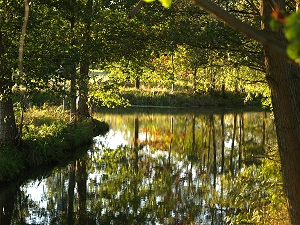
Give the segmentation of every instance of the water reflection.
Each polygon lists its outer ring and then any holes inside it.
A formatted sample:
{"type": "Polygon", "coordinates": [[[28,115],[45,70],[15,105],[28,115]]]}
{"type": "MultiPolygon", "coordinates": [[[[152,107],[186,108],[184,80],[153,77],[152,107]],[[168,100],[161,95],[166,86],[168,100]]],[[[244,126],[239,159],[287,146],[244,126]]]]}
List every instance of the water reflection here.
{"type": "Polygon", "coordinates": [[[58,168],[46,179],[26,183],[15,190],[11,189],[0,197],[0,207],[6,210],[0,212],[0,224],[27,224],[183,224],[225,224],[225,216],[236,213],[238,209],[229,209],[225,203],[212,201],[217,196],[223,200],[229,197],[223,177],[229,174],[231,178],[246,166],[254,163],[259,163],[259,158],[263,156],[267,148],[276,143],[273,121],[266,112],[214,113],[173,113],[157,114],[152,112],[122,113],[103,113],[99,116],[109,123],[111,129],[105,137],[96,137],[93,146],[84,157],[73,162],[66,168],[58,168]]]}

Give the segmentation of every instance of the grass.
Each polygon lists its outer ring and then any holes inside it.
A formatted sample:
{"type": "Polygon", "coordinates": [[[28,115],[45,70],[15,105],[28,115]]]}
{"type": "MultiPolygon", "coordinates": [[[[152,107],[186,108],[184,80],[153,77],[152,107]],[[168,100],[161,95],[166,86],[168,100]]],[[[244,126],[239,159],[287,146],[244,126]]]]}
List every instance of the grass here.
{"type": "Polygon", "coordinates": [[[164,90],[142,89],[139,90],[126,88],[121,93],[122,97],[128,99],[131,105],[148,106],[158,106],[177,107],[190,108],[213,107],[243,107],[247,106],[256,107],[261,107],[261,102],[259,98],[254,99],[245,103],[245,96],[242,94],[227,93],[223,94],[218,92],[211,94],[206,93],[204,94],[183,92],[177,91],[172,92],[164,90]]]}
{"type": "Polygon", "coordinates": [[[108,130],[108,126],[106,123],[90,118],[84,119],[76,123],[67,123],[69,117],[67,112],[63,113],[59,107],[45,107],[41,108],[34,108],[25,113],[24,120],[24,124],[21,144],[17,147],[13,146],[12,144],[2,145],[0,149],[0,184],[16,178],[26,171],[34,168],[43,167],[55,164],[70,157],[75,154],[77,149],[82,146],[92,143],[92,138],[97,135],[106,133],[108,130]]]}

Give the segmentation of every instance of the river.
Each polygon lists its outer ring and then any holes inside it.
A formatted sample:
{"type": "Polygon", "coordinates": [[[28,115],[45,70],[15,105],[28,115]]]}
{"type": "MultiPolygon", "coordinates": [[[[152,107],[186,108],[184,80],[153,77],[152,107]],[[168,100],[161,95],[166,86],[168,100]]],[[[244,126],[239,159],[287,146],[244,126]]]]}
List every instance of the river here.
{"type": "Polygon", "coordinates": [[[276,138],[274,122],[269,112],[253,112],[225,110],[221,111],[200,110],[196,111],[189,111],[170,109],[128,109],[126,110],[104,110],[94,116],[108,122],[111,130],[104,136],[95,136],[93,145],[87,149],[80,158],[70,161],[67,166],[57,167],[48,174],[34,180],[28,180],[19,186],[2,193],[2,206],[5,202],[8,216],[6,224],[81,224],[221,224],[225,224],[226,219],[237,214],[239,209],[231,208],[228,202],[232,200],[233,186],[227,185],[249,166],[259,166],[266,152],[276,145],[276,138]]]}

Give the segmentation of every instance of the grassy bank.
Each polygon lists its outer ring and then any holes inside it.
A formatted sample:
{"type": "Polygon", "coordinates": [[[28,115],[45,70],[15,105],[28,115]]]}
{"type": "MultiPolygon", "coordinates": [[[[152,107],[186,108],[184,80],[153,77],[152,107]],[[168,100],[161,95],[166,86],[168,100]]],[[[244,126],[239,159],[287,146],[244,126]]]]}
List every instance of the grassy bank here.
{"type": "Polygon", "coordinates": [[[159,90],[154,91],[152,90],[142,90],[130,89],[126,89],[121,92],[121,96],[128,100],[131,105],[148,106],[158,106],[177,107],[190,108],[213,107],[262,107],[261,98],[255,98],[250,101],[245,102],[245,95],[241,94],[227,93],[220,93],[216,92],[212,94],[200,94],[194,93],[174,92],[159,90]]]}
{"type": "Polygon", "coordinates": [[[70,124],[66,122],[68,117],[67,113],[61,113],[61,109],[56,107],[52,107],[47,109],[32,109],[25,114],[24,127],[23,126],[22,140],[17,147],[10,145],[5,145],[1,146],[0,157],[0,184],[14,179],[29,170],[35,168],[43,167],[55,164],[73,156],[79,147],[91,144],[93,136],[106,133],[108,130],[108,126],[106,123],[90,118],[81,121],[77,123],[70,124]]]}

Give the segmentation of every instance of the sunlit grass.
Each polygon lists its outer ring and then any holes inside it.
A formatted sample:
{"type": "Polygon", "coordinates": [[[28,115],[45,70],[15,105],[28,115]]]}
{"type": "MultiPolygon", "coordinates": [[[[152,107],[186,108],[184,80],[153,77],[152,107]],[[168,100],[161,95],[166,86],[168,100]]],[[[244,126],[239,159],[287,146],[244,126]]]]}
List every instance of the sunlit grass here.
{"type": "MultiPolygon", "coordinates": [[[[63,111],[61,106],[50,106],[44,105],[41,107],[32,107],[32,108],[25,111],[23,124],[26,125],[32,124],[35,126],[40,126],[44,124],[50,124],[54,121],[65,123],[68,123],[70,117],[69,116],[69,111],[63,111]]],[[[18,121],[20,121],[20,118],[18,118],[18,121]]]]}
{"type": "MultiPolygon", "coordinates": [[[[24,119],[22,129],[21,140],[16,147],[13,145],[4,145],[0,146],[0,183],[13,179],[21,175],[23,171],[34,168],[60,162],[76,152],[76,149],[81,146],[89,144],[92,142],[92,138],[96,135],[107,132],[109,126],[103,122],[98,121],[91,118],[83,119],[76,123],[69,123],[69,112],[63,112],[61,107],[43,105],[43,107],[33,107],[24,113],[24,119]]],[[[21,123],[21,113],[16,111],[16,118],[19,127],[21,123]]]]}

